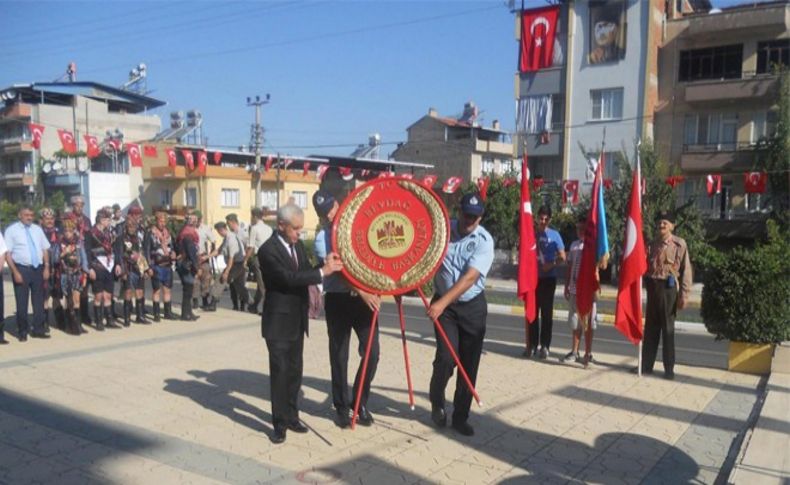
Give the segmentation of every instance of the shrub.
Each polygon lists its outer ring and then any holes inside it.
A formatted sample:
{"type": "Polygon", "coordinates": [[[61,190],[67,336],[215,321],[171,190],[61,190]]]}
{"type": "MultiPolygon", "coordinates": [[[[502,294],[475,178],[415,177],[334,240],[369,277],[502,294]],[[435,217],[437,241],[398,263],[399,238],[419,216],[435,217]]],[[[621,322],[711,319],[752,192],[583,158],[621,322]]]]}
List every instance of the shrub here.
{"type": "Polygon", "coordinates": [[[768,241],[751,248],[738,248],[720,257],[711,258],[704,279],[704,287],[702,295],[702,316],[708,331],[720,339],[753,343],[777,343],[790,339],[790,243],[787,234],[781,233],[775,221],[768,221],[768,241]]]}

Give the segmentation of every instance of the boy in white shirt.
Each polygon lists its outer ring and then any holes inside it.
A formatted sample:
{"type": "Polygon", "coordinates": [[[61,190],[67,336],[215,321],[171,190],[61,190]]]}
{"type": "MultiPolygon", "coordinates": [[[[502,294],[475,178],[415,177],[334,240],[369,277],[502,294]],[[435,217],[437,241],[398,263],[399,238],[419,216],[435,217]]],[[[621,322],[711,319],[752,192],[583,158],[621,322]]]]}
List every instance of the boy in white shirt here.
{"type": "MultiPolygon", "coordinates": [[[[576,310],[576,285],[578,278],[584,242],[584,236],[586,225],[586,215],[581,215],[576,222],[577,238],[571,245],[568,255],[567,274],[564,291],[565,298],[569,301],[568,323],[572,333],[572,350],[562,358],[562,363],[573,358],[577,362],[582,363],[586,368],[593,359],[591,351],[593,331],[597,326],[597,305],[594,300],[591,313],[587,317],[587,321],[580,325],[579,319],[576,310]],[[583,330],[585,335],[585,354],[583,358],[579,355],[579,347],[583,330]]],[[[598,270],[596,267],[596,278],[598,270]]]]}

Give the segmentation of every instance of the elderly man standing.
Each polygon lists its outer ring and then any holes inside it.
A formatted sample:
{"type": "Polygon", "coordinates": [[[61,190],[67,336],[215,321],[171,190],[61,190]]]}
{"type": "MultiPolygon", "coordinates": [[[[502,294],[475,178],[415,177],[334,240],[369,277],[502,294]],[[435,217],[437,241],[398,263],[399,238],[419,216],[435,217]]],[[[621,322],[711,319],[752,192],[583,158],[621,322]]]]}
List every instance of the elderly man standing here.
{"type": "Polygon", "coordinates": [[[322,278],[342,269],[342,264],[336,252],[328,254],[324,266],[320,269],[310,267],[306,250],[299,236],[304,224],[303,210],[291,203],[279,208],[277,215],[277,233],[270,237],[260,248],[257,255],[261,267],[265,268],[263,275],[266,293],[263,307],[262,326],[262,335],[266,342],[269,354],[272,413],[274,432],[270,440],[276,444],[285,442],[287,429],[299,433],[305,433],[308,429],[299,421],[298,398],[301,385],[303,370],[304,335],[308,333],[308,305],[309,301],[308,286],[321,283],[322,278]]]}
{"type": "Polygon", "coordinates": [[[675,348],[674,343],[674,329],[677,310],[685,308],[692,285],[692,269],[686,242],[672,233],[675,226],[675,218],[671,213],[663,212],[656,217],[658,229],[656,238],[649,246],[648,267],[645,280],[647,295],[646,317],[645,321],[642,372],[646,374],[652,374],[659,342],[662,341],[662,359],[665,372],[664,377],[670,380],[674,379],[675,348]]]}
{"type": "Polygon", "coordinates": [[[263,300],[264,294],[264,286],[262,276],[262,269],[256,256],[258,250],[263,243],[270,238],[273,233],[273,229],[263,222],[263,211],[256,207],[251,210],[251,217],[252,223],[249,229],[249,234],[246,257],[250,268],[254,274],[257,286],[255,295],[253,301],[249,307],[250,313],[258,314],[258,304],[263,300]]]}
{"type": "Polygon", "coordinates": [[[33,313],[33,330],[31,336],[35,338],[47,338],[51,337],[44,327],[44,281],[48,279],[50,271],[49,252],[50,245],[45,236],[40,226],[33,224],[34,211],[30,206],[23,205],[18,212],[19,221],[9,226],[5,232],[5,240],[9,250],[7,261],[13,277],[16,306],[16,317],[19,340],[23,342],[27,340],[27,336],[30,330],[27,317],[28,301],[32,299],[33,313]]]}

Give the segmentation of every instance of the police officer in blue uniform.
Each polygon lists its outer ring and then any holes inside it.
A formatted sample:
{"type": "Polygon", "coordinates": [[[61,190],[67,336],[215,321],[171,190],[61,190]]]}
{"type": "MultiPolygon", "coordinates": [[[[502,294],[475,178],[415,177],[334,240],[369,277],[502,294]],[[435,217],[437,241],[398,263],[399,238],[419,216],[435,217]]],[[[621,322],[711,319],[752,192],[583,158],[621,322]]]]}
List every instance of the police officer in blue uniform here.
{"type": "MultiPolygon", "coordinates": [[[[324,277],[325,309],[328,334],[333,403],[337,415],[336,424],[343,429],[350,426],[350,413],[359,390],[362,362],[357,370],[351,397],[348,391],[347,375],[351,330],[356,333],[358,340],[357,351],[361,358],[364,354],[371,329],[372,314],[379,309],[381,301],[380,296],[366,292],[352,286],[340,272],[324,277]]],[[[315,251],[321,265],[327,254],[332,252],[332,224],[339,208],[338,203],[331,193],[323,189],[316,192],[313,197],[313,205],[322,222],[322,227],[315,239],[315,251]]],[[[376,372],[380,353],[378,325],[376,325],[365,379],[360,399],[357,423],[364,426],[371,426],[375,420],[367,407],[371,384],[376,372]]]]}
{"type": "MultiPolygon", "coordinates": [[[[439,320],[471,381],[475,383],[485,336],[487,312],[487,304],[484,291],[486,276],[492,265],[494,254],[494,241],[489,232],[480,225],[485,205],[478,193],[464,195],[460,204],[460,219],[451,221],[451,239],[448,250],[434,281],[435,293],[427,313],[431,317],[439,320]]],[[[445,401],[445,389],[455,367],[455,363],[443,339],[436,331],[437,346],[430,385],[430,399],[432,407],[432,419],[438,427],[446,426],[445,401]]],[[[456,380],[456,388],[453,404],[452,427],[462,435],[473,436],[474,430],[467,422],[473,396],[460,374],[456,380]]]]}

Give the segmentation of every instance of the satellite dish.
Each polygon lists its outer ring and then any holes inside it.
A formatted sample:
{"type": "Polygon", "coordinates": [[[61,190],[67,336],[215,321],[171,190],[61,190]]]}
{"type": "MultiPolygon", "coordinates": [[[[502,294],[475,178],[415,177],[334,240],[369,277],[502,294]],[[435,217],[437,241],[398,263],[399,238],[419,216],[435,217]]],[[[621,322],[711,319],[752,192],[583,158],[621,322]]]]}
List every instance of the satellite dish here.
{"type": "Polygon", "coordinates": [[[52,170],[52,166],[49,162],[45,162],[42,167],[42,171],[46,174],[49,174],[52,170]]]}
{"type": "Polygon", "coordinates": [[[62,164],[58,161],[55,161],[52,166],[52,170],[59,171],[63,168],[62,164]]]}
{"type": "Polygon", "coordinates": [[[89,167],[87,160],[81,158],[78,162],[78,167],[79,172],[84,173],[88,171],[89,167]]]}

